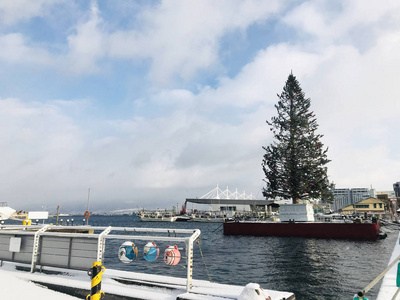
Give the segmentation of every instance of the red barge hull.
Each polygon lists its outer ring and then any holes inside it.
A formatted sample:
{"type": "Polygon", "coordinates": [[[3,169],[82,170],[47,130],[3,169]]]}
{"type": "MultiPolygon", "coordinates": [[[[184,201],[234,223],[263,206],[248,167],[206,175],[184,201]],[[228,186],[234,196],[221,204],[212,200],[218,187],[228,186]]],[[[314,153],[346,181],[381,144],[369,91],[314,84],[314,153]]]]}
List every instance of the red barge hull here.
{"type": "Polygon", "coordinates": [[[374,240],[378,239],[379,230],[380,228],[379,223],[334,223],[312,222],[297,223],[271,222],[227,222],[223,224],[223,229],[224,235],[241,235],[264,236],[293,237],[321,238],[334,239],[355,239],[374,240]]]}

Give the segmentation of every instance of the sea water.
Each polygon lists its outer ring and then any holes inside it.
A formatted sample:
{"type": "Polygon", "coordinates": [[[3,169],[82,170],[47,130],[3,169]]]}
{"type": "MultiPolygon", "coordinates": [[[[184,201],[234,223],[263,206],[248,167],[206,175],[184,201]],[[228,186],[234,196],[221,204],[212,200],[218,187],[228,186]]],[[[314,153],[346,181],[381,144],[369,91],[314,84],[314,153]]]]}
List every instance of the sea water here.
{"type": "MultiPolygon", "coordinates": [[[[177,222],[141,222],[138,217],[126,216],[90,216],[89,225],[98,226],[163,228],[182,229],[201,229],[200,242],[194,244],[194,257],[193,278],[229,284],[242,285],[252,282],[258,283],[265,289],[294,292],[297,300],[330,299],[351,299],[354,294],[365,287],[387,267],[392,252],[398,235],[398,231],[389,232],[385,240],[367,241],[280,237],[224,236],[221,223],[177,222]]],[[[143,248],[146,243],[151,241],[132,241],[139,247],[139,257],[133,262],[127,265],[118,260],[118,248],[125,240],[122,235],[121,240],[107,240],[106,245],[104,264],[105,268],[116,269],[185,278],[187,273],[185,262],[185,245],[181,243],[155,242],[161,251],[158,259],[153,262],[146,261],[143,257],[143,248]],[[167,246],[176,244],[181,251],[182,261],[176,266],[167,266],[163,260],[163,253],[167,246]]],[[[379,290],[380,282],[366,294],[369,299],[375,299],[379,290]]],[[[75,219],[74,225],[82,225],[82,216],[70,217],[75,219]]]]}

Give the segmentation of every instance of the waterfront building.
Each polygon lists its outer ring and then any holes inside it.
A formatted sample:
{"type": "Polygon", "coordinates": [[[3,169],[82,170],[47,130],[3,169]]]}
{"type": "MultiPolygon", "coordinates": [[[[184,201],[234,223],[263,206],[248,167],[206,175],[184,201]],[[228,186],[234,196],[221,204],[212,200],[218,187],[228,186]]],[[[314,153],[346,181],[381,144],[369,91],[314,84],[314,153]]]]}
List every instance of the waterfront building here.
{"type": "Polygon", "coordinates": [[[333,206],[333,210],[336,211],[350,205],[370,197],[374,197],[376,192],[372,189],[364,188],[346,188],[336,189],[336,188],[332,190],[334,197],[333,206]]]}
{"type": "Polygon", "coordinates": [[[342,213],[346,215],[358,214],[362,214],[366,213],[369,215],[373,215],[377,216],[385,213],[385,202],[381,200],[371,197],[368,198],[342,208],[342,213]]]}
{"type": "Polygon", "coordinates": [[[377,191],[376,194],[375,198],[382,200],[386,202],[390,200],[391,199],[396,198],[396,196],[395,191],[377,191]]]}
{"type": "Polygon", "coordinates": [[[220,189],[218,183],[216,188],[199,198],[186,198],[186,203],[190,203],[203,205],[207,205],[203,210],[217,213],[221,212],[225,215],[232,215],[238,212],[249,213],[247,212],[257,211],[266,212],[268,209],[273,211],[276,207],[268,206],[276,201],[271,200],[261,199],[257,200],[252,194],[253,193],[247,194],[244,190],[243,193],[239,193],[237,189],[232,193],[227,186],[225,190],[220,189]]]}
{"type": "Polygon", "coordinates": [[[391,213],[392,214],[394,214],[396,211],[398,207],[397,202],[395,191],[378,191],[375,198],[379,199],[385,202],[386,206],[391,213]]]}
{"type": "Polygon", "coordinates": [[[348,188],[345,188],[341,189],[334,189],[332,190],[334,198],[333,203],[333,210],[336,211],[351,204],[352,204],[351,197],[351,190],[348,188]]]}

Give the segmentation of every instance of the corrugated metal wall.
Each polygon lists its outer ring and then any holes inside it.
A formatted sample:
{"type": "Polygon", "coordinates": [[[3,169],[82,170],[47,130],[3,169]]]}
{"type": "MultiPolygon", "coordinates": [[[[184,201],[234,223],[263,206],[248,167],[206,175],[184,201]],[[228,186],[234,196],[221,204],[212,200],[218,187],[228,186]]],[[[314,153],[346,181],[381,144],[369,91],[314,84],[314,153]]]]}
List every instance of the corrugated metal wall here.
{"type": "MultiPolygon", "coordinates": [[[[93,262],[97,260],[97,238],[65,237],[40,236],[40,244],[37,265],[59,267],[71,269],[86,270],[90,268],[93,262]]],[[[1,234],[0,232],[0,260],[31,264],[34,236],[32,235],[19,235],[1,234]],[[21,238],[21,246],[19,252],[13,252],[9,251],[10,247],[10,241],[12,237],[17,237],[21,238]]]]}

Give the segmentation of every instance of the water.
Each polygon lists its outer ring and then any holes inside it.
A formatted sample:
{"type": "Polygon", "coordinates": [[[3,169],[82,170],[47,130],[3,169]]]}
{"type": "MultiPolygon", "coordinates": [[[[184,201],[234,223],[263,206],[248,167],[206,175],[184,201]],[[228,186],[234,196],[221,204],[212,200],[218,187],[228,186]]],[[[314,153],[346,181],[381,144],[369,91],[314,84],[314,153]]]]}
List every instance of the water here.
{"type": "MultiPolygon", "coordinates": [[[[204,266],[198,245],[194,244],[194,259],[193,278],[208,280],[210,274],[212,281],[229,284],[244,285],[250,282],[259,283],[263,288],[291,292],[295,293],[297,300],[330,299],[352,299],[353,295],[367,285],[387,267],[398,233],[397,231],[391,232],[385,240],[369,241],[337,240],[279,237],[223,236],[222,224],[216,223],[179,222],[170,223],[158,222],[141,222],[138,218],[130,216],[90,216],[90,225],[105,226],[118,226],[185,229],[201,229],[201,248],[208,269],[204,266]]],[[[107,268],[174,276],[186,277],[186,270],[184,261],[173,267],[165,265],[162,259],[162,253],[168,244],[164,242],[156,242],[160,249],[160,257],[154,262],[146,262],[142,257],[142,251],[145,241],[137,241],[139,256],[137,260],[130,264],[122,264],[117,257],[119,245],[125,240],[107,240],[104,264],[107,268]]],[[[380,283],[366,295],[370,300],[376,298],[380,287],[380,283]]],[[[80,215],[74,220],[83,220],[80,215]]],[[[185,244],[176,244],[183,248],[185,244]]]]}

